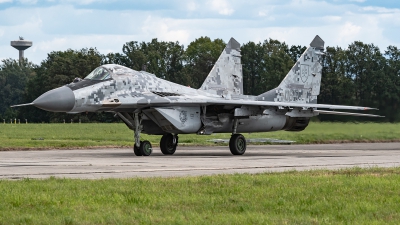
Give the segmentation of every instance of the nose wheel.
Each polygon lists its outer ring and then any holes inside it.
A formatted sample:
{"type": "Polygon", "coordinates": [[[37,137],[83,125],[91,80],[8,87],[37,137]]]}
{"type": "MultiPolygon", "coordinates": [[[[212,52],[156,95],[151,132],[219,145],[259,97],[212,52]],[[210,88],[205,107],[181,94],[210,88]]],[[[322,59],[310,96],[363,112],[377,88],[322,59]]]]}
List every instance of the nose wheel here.
{"type": "Polygon", "coordinates": [[[134,152],[135,155],[138,156],[142,156],[142,152],[140,151],[140,147],[137,147],[136,143],[135,143],[133,148],[134,152]]]}
{"type": "Polygon", "coordinates": [[[138,148],[135,143],[134,148],[134,154],[137,156],[147,156],[151,155],[153,149],[151,143],[148,141],[140,141],[140,145],[138,148]]]}

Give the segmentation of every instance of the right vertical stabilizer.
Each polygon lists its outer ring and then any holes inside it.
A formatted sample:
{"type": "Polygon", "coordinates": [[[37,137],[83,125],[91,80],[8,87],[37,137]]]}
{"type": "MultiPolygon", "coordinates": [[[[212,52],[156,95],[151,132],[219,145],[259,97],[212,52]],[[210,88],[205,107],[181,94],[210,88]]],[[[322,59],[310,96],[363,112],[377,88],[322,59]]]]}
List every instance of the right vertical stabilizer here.
{"type": "Polygon", "coordinates": [[[311,103],[317,103],[317,97],[320,92],[322,65],[322,57],[324,54],[324,41],[317,35],[310,44],[310,47],[308,47],[282,81],[278,87],[258,96],[259,101],[260,100],[282,102],[311,103]]]}

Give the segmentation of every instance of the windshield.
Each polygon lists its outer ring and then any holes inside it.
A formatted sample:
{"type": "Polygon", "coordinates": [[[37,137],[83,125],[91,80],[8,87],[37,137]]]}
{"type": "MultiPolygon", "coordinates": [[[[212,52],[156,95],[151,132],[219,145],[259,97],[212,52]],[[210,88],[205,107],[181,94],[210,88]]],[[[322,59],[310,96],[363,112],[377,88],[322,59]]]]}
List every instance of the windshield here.
{"type": "Polygon", "coordinates": [[[85,79],[92,80],[106,80],[111,78],[110,72],[104,68],[102,67],[98,67],[87,76],[86,75],[85,79]]]}

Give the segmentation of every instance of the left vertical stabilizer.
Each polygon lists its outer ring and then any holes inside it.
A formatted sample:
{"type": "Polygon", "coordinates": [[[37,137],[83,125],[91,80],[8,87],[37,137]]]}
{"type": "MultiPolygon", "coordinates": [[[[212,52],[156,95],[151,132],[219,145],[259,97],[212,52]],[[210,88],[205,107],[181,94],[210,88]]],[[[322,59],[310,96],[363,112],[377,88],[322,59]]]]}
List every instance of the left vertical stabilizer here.
{"type": "Polygon", "coordinates": [[[228,98],[232,95],[239,95],[243,94],[243,78],[241,60],[240,48],[240,44],[233,38],[231,38],[212,69],[202,85],[199,90],[201,90],[228,98]]]}

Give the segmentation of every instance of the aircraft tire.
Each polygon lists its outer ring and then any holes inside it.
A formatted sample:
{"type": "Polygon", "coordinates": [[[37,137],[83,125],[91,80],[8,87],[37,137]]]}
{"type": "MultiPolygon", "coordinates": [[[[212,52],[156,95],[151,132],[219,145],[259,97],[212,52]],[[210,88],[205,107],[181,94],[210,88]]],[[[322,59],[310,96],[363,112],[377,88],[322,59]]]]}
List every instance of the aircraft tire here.
{"type": "Polygon", "coordinates": [[[230,150],[233,155],[242,155],[245,153],[246,149],[246,140],[243,135],[239,134],[233,134],[230,139],[229,146],[230,150]]]}
{"type": "Polygon", "coordinates": [[[147,156],[151,155],[152,151],[152,146],[150,142],[148,141],[143,141],[142,143],[141,141],[140,147],[140,151],[142,155],[143,156],[147,156]]]}
{"type": "Polygon", "coordinates": [[[173,135],[171,134],[167,134],[163,135],[160,141],[160,145],[161,151],[164,155],[173,155],[175,152],[177,147],[178,141],[178,136],[176,136],[176,144],[173,144],[173,135]]]}
{"type": "MultiPolygon", "coordinates": [[[[139,146],[138,148],[134,142],[134,148],[133,146],[134,154],[137,156],[142,156],[142,151],[141,153],[140,148],[139,146]]],[[[140,141],[140,146],[142,145],[142,141],[140,141]]]]}

